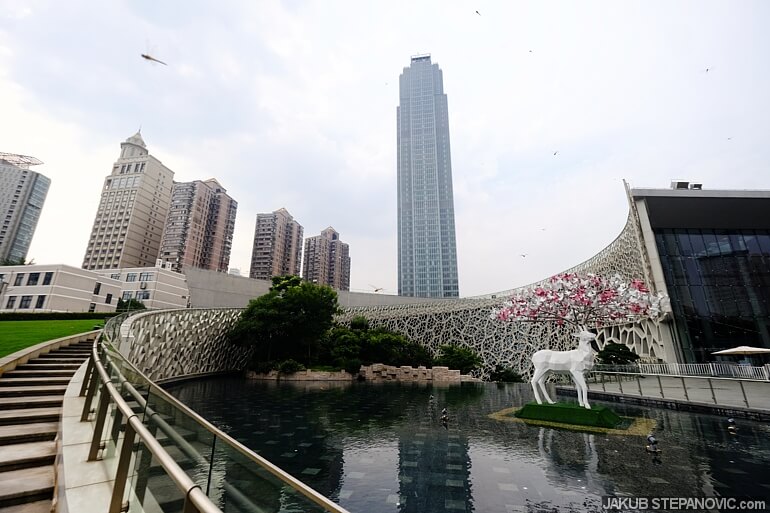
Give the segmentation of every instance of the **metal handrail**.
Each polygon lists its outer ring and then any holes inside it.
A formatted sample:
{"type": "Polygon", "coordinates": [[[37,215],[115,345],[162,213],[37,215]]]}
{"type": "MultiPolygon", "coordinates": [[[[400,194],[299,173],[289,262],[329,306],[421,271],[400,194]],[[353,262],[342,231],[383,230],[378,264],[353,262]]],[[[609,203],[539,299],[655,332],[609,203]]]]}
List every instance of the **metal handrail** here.
{"type": "Polygon", "coordinates": [[[641,376],[655,376],[677,378],[711,380],[720,380],[733,382],[738,381],[742,381],[764,383],[768,382],[765,380],[748,378],[736,377],[705,376],[691,375],[665,374],[638,372],[624,371],[608,371],[600,369],[599,370],[593,369],[586,374],[605,374],[618,375],[641,376]]]}
{"type": "MultiPolygon", "coordinates": [[[[89,378],[88,371],[84,380],[89,384],[82,419],[87,418],[87,413],[96,388],[95,373],[101,378],[103,391],[109,394],[121,413],[127,420],[127,427],[118,468],[120,472],[124,452],[130,453],[130,445],[129,434],[137,434],[161,464],[180,490],[185,492],[187,499],[201,513],[221,513],[221,511],[168,454],[125,401],[113,383],[99,356],[99,339],[93,345],[91,358],[94,363],[89,363],[89,369],[94,369],[94,374],[89,378]]],[[[279,479],[282,483],[298,492],[317,505],[334,513],[349,513],[347,510],[254,452],[219,429],[147,378],[136,366],[116,350],[108,334],[120,333],[113,325],[109,331],[106,326],[102,336],[113,349],[112,354],[120,357],[120,361],[148,383],[153,393],[187,416],[238,453],[279,479]]],[[[147,406],[147,402],[112,362],[107,362],[115,368],[119,385],[133,397],[146,414],[155,415],[153,411],[147,406]]],[[[100,399],[99,411],[97,415],[92,446],[93,457],[98,449],[98,440],[101,434],[100,418],[103,425],[106,403],[102,409],[103,399],[100,399]]],[[[183,439],[171,426],[156,415],[156,422],[161,431],[175,441],[183,439]]],[[[205,461],[195,449],[187,443],[179,444],[180,449],[193,459],[205,461]]],[[[113,494],[113,502],[120,506],[124,490],[125,482],[119,484],[116,476],[116,488],[113,494]]],[[[249,500],[233,487],[227,486],[229,492],[239,496],[243,500],[249,500]]],[[[127,457],[125,466],[131,458],[127,457]]],[[[116,318],[115,324],[120,324],[116,318]]]]}

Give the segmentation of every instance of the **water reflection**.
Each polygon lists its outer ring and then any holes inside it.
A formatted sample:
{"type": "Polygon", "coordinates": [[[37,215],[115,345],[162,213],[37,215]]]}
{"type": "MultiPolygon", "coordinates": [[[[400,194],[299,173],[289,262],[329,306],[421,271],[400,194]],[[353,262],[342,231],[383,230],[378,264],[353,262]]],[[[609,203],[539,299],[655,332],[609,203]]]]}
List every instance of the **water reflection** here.
{"type": "Polygon", "coordinates": [[[170,391],[226,432],[353,512],[539,511],[557,508],[561,511],[598,511],[600,496],[610,494],[642,496],[739,495],[770,495],[770,430],[767,425],[743,420],[736,435],[729,434],[725,418],[612,404],[621,415],[653,417],[657,422],[656,435],[662,451],[658,459],[645,451],[645,437],[590,434],[530,426],[522,423],[494,421],[487,414],[531,400],[529,385],[466,384],[444,388],[393,384],[265,383],[226,377],[175,385],[170,391]],[[446,426],[441,420],[443,407],[447,409],[446,426]]]}

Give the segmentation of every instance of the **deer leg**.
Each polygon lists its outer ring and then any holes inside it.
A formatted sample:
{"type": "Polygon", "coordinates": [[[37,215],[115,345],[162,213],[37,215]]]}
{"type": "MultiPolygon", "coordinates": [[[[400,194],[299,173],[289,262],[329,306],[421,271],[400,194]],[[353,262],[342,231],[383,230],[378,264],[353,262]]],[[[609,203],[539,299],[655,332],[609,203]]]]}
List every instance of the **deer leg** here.
{"type": "Polygon", "coordinates": [[[583,373],[580,371],[571,371],[572,376],[576,386],[580,405],[587,409],[591,408],[588,402],[587,397],[587,386],[584,377],[583,373]]]}
{"type": "Polygon", "coordinates": [[[546,401],[550,404],[554,404],[554,402],[550,397],[548,393],[548,391],[545,385],[545,381],[547,373],[547,371],[544,371],[538,382],[542,391],[546,401]]]}
{"type": "Polygon", "coordinates": [[[536,368],[536,369],[531,380],[531,385],[534,393],[535,399],[538,404],[542,404],[542,401],[538,392],[537,385],[538,381],[545,372],[545,370],[541,368],[536,368]]]}

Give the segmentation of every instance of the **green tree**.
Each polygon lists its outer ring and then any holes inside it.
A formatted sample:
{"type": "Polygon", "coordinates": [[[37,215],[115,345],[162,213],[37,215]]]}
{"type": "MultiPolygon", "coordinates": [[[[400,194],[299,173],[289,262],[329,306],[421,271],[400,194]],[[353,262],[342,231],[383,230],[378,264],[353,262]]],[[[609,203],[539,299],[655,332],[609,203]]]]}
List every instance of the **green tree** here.
{"type": "Polygon", "coordinates": [[[141,310],[145,310],[146,306],[140,301],[134,298],[131,298],[127,300],[123,300],[122,298],[119,298],[116,308],[116,312],[120,313],[125,312],[141,310]]]}
{"type": "Polygon", "coordinates": [[[624,365],[636,362],[640,357],[626,346],[622,344],[612,343],[611,342],[606,344],[602,350],[597,353],[597,359],[599,363],[604,364],[624,365]]]}
{"type": "Polygon", "coordinates": [[[5,266],[28,265],[34,265],[34,258],[28,261],[23,257],[16,259],[6,257],[0,261],[0,266],[5,266]]]}
{"type": "Polygon", "coordinates": [[[229,340],[235,344],[255,347],[254,361],[268,361],[284,359],[294,359],[310,365],[317,356],[320,340],[332,325],[333,316],[338,312],[337,293],[328,286],[321,286],[301,280],[295,276],[273,278],[273,285],[268,293],[252,300],[228,335],[229,340]]]}
{"type": "Polygon", "coordinates": [[[481,367],[482,363],[481,359],[473,350],[455,345],[442,345],[439,349],[439,355],[435,360],[434,365],[441,366],[445,366],[451,369],[459,369],[462,374],[466,374],[481,367]]]}

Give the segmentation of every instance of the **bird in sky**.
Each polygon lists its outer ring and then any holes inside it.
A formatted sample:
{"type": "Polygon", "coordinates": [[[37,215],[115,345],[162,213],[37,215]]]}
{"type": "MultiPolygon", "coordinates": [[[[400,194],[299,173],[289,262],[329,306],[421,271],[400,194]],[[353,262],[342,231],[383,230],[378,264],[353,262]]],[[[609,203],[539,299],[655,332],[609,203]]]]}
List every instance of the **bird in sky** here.
{"type": "Polygon", "coordinates": [[[144,53],[140,56],[146,60],[159,63],[167,66],[167,63],[155,58],[148,54],[144,54],[144,53]]]}
{"type": "Polygon", "coordinates": [[[476,9],[475,13],[480,16],[480,12],[477,10],[476,9]]]}
{"type": "Polygon", "coordinates": [[[556,156],[558,153],[558,151],[554,151],[553,155],[556,156]]]}
{"type": "Polygon", "coordinates": [[[732,140],[732,137],[728,137],[727,140],[732,140]]]}
{"type": "Polygon", "coordinates": [[[380,287],[376,287],[375,285],[371,285],[370,283],[370,287],[372,287],[374,292],[376,293],[384,290],[384,288],[380,287]]]}
{"type": "Polygon", "coordinates": [[[523,258],[526,258],[527,256],[527,254],[521,254],[519,255],[523,258]]]}

